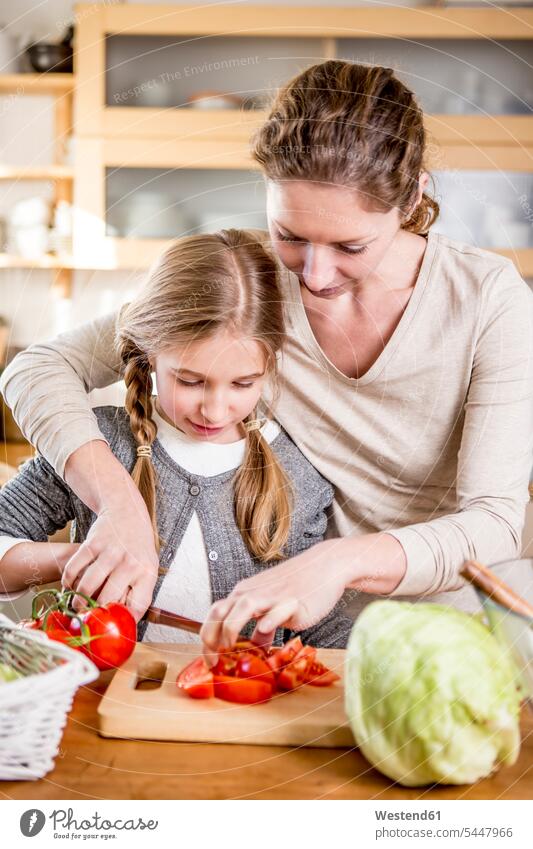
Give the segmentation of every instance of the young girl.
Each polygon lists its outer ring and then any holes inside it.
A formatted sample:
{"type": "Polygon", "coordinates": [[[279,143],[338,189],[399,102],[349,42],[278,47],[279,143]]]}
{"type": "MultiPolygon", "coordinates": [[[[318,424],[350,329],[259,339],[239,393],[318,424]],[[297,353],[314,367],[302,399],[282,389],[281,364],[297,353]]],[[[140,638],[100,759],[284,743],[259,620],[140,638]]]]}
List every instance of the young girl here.
{"type": "MultiPolygon", "coordinates": [[[[258,419],[257,408],[265,381],[275,379],[276,359],[284,340],[284,319],[274,263],[267,251],[244,231],[231,230],[181,239],[166,251],[141,294],[122,310],[116,332],[126,387],[125,409],[105,405],[94,409],[100,428],[116,457],[131,474],[147,506],[159,552],[160,570],[153,591],[153,605],[203,621],[213,602],[226,597],[240,580],[310,547],[323,537],[333,491],[276,422],[258,419]],[[157,397],[153,395],[152,373],[156,373],[157,397]]],[[[15,591],[26,585],[57,580],[78,543],[85,539],[95,517],[41,456],[27,463],[0,493],[0,589],[15,591]],[[74,519],[74,545],[40,542],[74,519]]],[[[345,647],[352,623],[338,604],[325,620],[301,634],[305,642],[325,646],[345,647]]],[[[127,577],[114,572],[102,586],[97,576],[80,579],[78,590],[107,599],[126,599],[127,577]]],[[[138,639],[183,641],[198,640],[197,636],[143,620],[139,621],[138,639]]],[[[278,645],[291,634],[278,627],[273,642],[278,645]]]]}

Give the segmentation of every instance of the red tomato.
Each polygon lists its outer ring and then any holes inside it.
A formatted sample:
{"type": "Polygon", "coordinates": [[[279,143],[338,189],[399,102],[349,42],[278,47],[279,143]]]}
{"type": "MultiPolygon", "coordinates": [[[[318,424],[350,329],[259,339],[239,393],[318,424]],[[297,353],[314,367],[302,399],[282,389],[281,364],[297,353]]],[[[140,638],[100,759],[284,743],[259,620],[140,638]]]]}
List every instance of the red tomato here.
{"type": "Polygon", "coordinates": [[[233,675],[237,666],[238,660],[238,654],[228,650],[220,653],[219,654],[217,662],[212,671],[222,675],[233,675]]]}
{"type": "Polygon", "coordinates": [[[52,628],[45,631],[48,638],[66,645],[76,650],[82,650],[82,648],[79,644],[78,638],[77,638],[64,629],[60,628],[52,628]]]}
{"type": "Polygon", "coordinates": [[[237,678],[237,677],[214,674],[214,688],[215,696],[221,699],[232,702],[244,704],[252,704],[267,701],[271,698],[273,691],[272,686],[265,681],[251,678],[237,678]]]}
{"type": "Polygon", "coordinates": [[[72,624],[75,620],[66,614],[57,610],[53,610],[43,616],[41,622],[41,627],[47,632],[57,630],[55,629],[63,630],[69,633],[72,633],[72,624]]]}
{"type": "MultiPolygon", "coordinates": [[[[117,667],[124,663],[132,653],[136,644],[137,632],[135,619],[126,606],[118,603],[110,603],[103,606],[91,608],[81,615],[81,619],[88,629],[90,634],[90,641],[83,645],[83,651],[96,665],[101,671],[117,667]]],[[[84,636],[82,627],[81,636],[84,636]]]]}
{"type": "Polygon", "coordinates": [[[280,666],[290,662],[300,653],[303,648],[303,645],[300,637],[295,637],[287,642],[287,643],[278,649],[277,654],[277,660],[280,666]]]}
{"type": "Polygon", "coordinates": [[[314,660],[308,670],[308,678],[307,683],[314,686],[329,686],[340,680],[340,676],[319,661],[314,660]]]}
{"type": "Polygon", "coordinates": [[[182,670],[177,679],[177,686],[195,698],[207,698],[212,695],[228,701],[244,704],[260,703],[269,700],[277,690],[294,690],[306,684],[317,686],[328,686],[340,680],[338,675],[316,660],[316,648],[302,644],[298,636],[282,647],[266,649],[244,640],[239,642],[232,648],[220,652],[217,664],[210,671],[202,657],[196,659],[182,670]]]}
{"type": "Polygon", "coordinates": [[[266,682],[271,688],[273,692],[276,687],[276,679],[274,673],[264,659],[250,653],[246,652],[239,659],[235,671],[235,677],[242,679],[256,680],[266,682]]]}
{"type": "Polygon", "coordinates": [[[279,688],[285,690],[291,690],[296,689],[308,682],[308,673],[311,663],[308,657],[297,658],[280,669],[277,678],[277,683],[279,688]]]}
{"type": "Polygon", "coordinates": [[[203,657],[198,657],[184,668],[180,673],[177,679],[177,688],[184,690],[191,698],[209,698],[214,696],[213,674],[208,668],[203,657]]]}

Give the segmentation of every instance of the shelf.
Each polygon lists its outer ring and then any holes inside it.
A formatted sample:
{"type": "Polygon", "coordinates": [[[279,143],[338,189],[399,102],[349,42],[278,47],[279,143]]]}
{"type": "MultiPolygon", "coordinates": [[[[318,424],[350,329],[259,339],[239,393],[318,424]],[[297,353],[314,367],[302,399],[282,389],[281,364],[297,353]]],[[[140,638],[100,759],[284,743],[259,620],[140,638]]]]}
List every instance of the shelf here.
{"type": "Polygon", "coordinates": [[[0,165],[0,180],[33,180],[37,181],[42,180],[74,180],[74,169],[70,166],[56,165],[28,167],[4,165],[0,165]]]}
{"type": "Polygon", "coordinates": [[[40,74],[34,73],[25,73],[23,74],[0,74],[0,94],[33,95],[57,95],[63,93],[68,93],[73,90],[75,83],[75,74],[55,73],[40,74]]]}
{"type": "MultiPolygon", "coordinates": [[[[109,261],[89,261],[85,262],[72,256],[59,256],[51,254],[47,254],[38,258],[28,258],[14,254],[0,253],[0,270],[14,269],[53,270],[92,271],[102,270],[110,271],[122,268],[135,267],[127,264],[120,264],[109,261]]],[[[167,247],[169,240],[165,242],[161,240],[160,244],[167,247]]],[[[150,267],[148,262],[145,267],[150,267]]]]}
{"type": "Polygon", "coordinates": [[[425,125],[428,132],[439,143],[447,145],[461,145],[474,144],[487,147],[496,146],[506,147],[527,146],[533,146],[533,116],[505,114],[480,116],[468,115],[440,114],[425,114],[425,125]]]}
{"type": "MultiPolygon", "coordinates": [[[[46,255],[40,258],[32,259],[14,255],[0,253],[0,269],[74,270],[85,271],[89,270],[98,271],[128,270],[149,268],[152,264],[171,243],[171,239],[122,239],[107,237],[105,241],[107,259],[85,261],[71,257],[61,257],[53,255],[46,255]],[[109,259],[112,254],[114,259],[109,259]]],[[[510,258],[517,266],[522,276],[528,278],[533,278],[533,248],[512,250],[491,248],[491,252],[510,258]]]]}
{"type": "Polygon", "coordinates": [[[78,267],[72,257],[62,257],[50,254],[37,258],[28,258],[21,256],[12,254],[0,253],[0,269],[74,269],[78,267]]]}
{"type": "MultiPolygon", "coordinates": [[[[175,34],[199,36],[216,34],[220,36],[334,37],[476,38],[523,39],[528,28],[533,27],[533,9],[520,7],[506,8],[444,8],[440,5],[429,5],[414,7],[359,7],[355,8],[335,7],[333,15],[331,8],[303,7],[274,8],[266,5],[234,6],[230,5],[212,6],[208,15],[199,13],[198,8],[188,6],[156,5],[128,5],[102,5],[98,22],[90,21],[95,30],[100,23],[106,34],[151,35],[175,34]]],[[[77,8],[94,10],[94,6],[85,5],[77,8]]]]}
{"type": "MultiPolygon", "coordinates": [[[[252,132],[265,122],[269,111],[261,109],[194,110],[189,108],[117,107],[105,107],[103,117],[103,135],[107,138],[130,140],[136,138],[170,138],[181,143],[199,136],[207,140],[230,139],[248,142],[252,132]]],[[[521,145],[533,145],[533,116],[507,114],[482,116],[445,114],[425,114],[426,129],[438,143],[452,145],[495,145],[513,147],[521,145]]]]}

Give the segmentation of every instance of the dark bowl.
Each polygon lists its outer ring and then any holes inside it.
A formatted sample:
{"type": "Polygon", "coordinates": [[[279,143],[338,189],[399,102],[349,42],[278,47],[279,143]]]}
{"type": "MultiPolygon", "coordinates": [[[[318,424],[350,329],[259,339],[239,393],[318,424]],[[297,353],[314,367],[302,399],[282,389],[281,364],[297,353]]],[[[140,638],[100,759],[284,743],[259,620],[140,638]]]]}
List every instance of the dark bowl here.
{"type": "Polygon", "coordinates": [[[31,65],[34,70],[41,73],[48,72],[69,73],[73,71],[73,52],[71,46],[63,44],[37,43],[28,47],[26,51],[31,65]]]}

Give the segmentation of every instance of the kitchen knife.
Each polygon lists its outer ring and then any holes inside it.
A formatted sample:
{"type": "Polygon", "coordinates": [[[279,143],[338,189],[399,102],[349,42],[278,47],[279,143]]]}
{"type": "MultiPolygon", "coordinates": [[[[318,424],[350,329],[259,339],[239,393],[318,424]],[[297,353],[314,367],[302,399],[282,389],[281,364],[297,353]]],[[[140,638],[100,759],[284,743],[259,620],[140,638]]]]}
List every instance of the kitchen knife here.
{"type": "Polygon", "coordinates": [[[160,624],[186,631],[198,634],[204,623],[152,606],[147,609],[146,619],[153,624],[160,624]]]}

